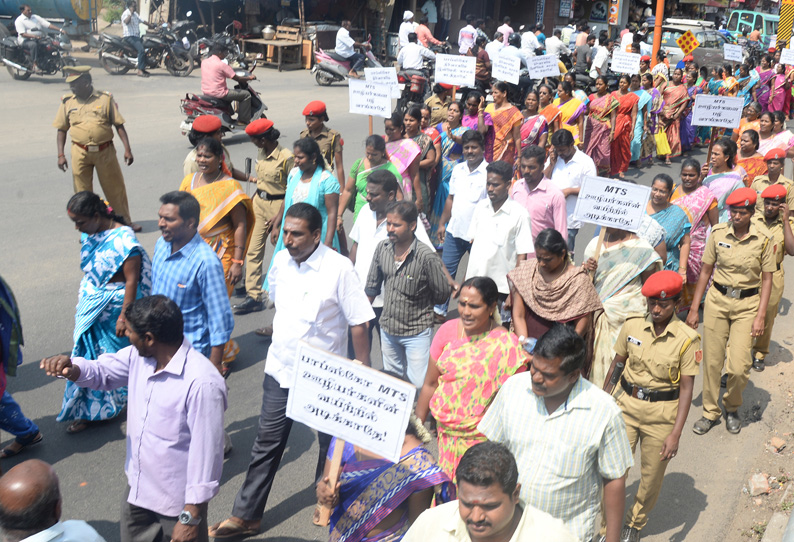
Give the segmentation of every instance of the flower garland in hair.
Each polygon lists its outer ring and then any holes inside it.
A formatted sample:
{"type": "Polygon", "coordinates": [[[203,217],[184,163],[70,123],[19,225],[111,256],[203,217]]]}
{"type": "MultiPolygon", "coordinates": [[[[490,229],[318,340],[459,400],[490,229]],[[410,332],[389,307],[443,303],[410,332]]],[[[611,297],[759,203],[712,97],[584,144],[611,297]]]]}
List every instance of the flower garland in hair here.
{"type": "Polygon", "coordinates": [[[410,415],[409,423],[413,424],[421,441],[426,445],[432,441],[432,437],[430,433],[413,412],[410,415]]]}

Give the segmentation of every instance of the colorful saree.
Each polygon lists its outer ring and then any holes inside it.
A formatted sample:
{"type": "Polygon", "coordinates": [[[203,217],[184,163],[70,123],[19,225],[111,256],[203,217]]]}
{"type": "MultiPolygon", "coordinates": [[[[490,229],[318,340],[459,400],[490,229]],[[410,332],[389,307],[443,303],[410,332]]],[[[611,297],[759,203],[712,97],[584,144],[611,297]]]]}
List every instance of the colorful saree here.
{"type": "Polygon", "coordinates": [[[690,151],[696,142],[697,136],[697,128],[692,125],[692,105],[694,104],[695,96],[703,91],[698,86],[694,85],[687,90],[690,100],[690,104],[682,115],[681,118],[681,135],[682,151],[685,152],[690,151]]]}
{"type": "Polygon", "coordinates": [[[631,157],[631,143],[634,133],[634,127],[632,123],[632,113],[634,106],[638,104],[639,99],[637,95],[632,92],[622,95],[619,91],[615,91],[612,95],[618,103],[616,122],[614,136],[610,145],[610,171],[611,175],[615,176],[628,170],[631,157]]]}
{"type": "Polygon", "coordinates": [[[590,130],[585,145],[585,153],[593,159],[599,175],[606,175],[610,168],[610,145],[609,138],[611,131],[611,114],[619,107],[619,103],[611,93],[601,97],[596,94],[591,94],[589,102],[588,116],[590,120],[590,130]]]}
{"type": "Polygon", "coordinates": [[[540,111],[541,116],[542,114],[551,128],[555,120],[560,116],[560,112],[558,108],[552,102],[540,111]]]}
{"type": "Polygon", "coordinates": [[[669,157],[676,157],[680,156],[682,152],[681,137],[681,124],[680,111],[689,100],[689,95],[684,84],[675,85],[667,84],[662,92],[662,96],[664,100],[664,106],[660,114],[660,118],[666,131],[668,141],[671,151],[669,157]]]}
{"type": "Polygon", "coordinates": [[[719,223],[728,222],[729,218],[729,207],[725,203],[729,195],[736,189],[745,187],[746,171],[742,168],[738,166],[731,171],[724,173],[713,174],[710,172],[708,176],[702,181],[702,185],[708,188],[717,201],[719,210],[719,223]]]}
{"type": "MultiPolygon", "coordinates": [[[[485,143],[484,152],[485,160],[490,163],[493,159],[493,154],[495,134],[493,119],[489,113],[485,112],[483,114],[483,121],[487,128],[485,135],[484,133],[485,143]]],[[[469,129],[477,130],[479,123],[478,115],[472,115],[464,114],[461,118],[461,125],[469,129]]]]}
{"type": "Polygon", "coordinates": [[[786,85],[787,79],[785,75],[781,74],[776,74],[769,82],[771,89],[769,96],[768,107],[768,111],[772,112],[783,111],[786,97],[786,85]]]}
{"type": "Polygon", "coordinates": [[[649,114],[648,117],[648,133],[643,135],[640,159],[642,161],[651,161],[657,149],[655,137],[658,129],[660,128],[659,115],[664,106],[664,102],[660,91],[656,88],[652,88],[651,90],[647,91],[650,95],[651,101],[648,107],[649,114]]]}
{"type": "Polygon", "coordinates": [[[473,445],[487,440],[476,428],[502,384],[528,362],[528,356],[516,336],[502,327],[498,327],[482,335],[467,337],[460,331],[457,337],[445,345],[436,363],[440,373],[438,386],[429,403],[430,410],[437,422],[438,432],[439,464],[447,476],[453,481],[456,468],[463,454],[473,445]]]}
{"type": "MultiPolygon", "coordinates": [[[[419,172],[419,176],[422,200],[426,209],[430,202],[430,178],[434,168],[433,167],[424,169],[420,167],[419,172]]],[[[420,148],[419,160],[420,162],[426,158],[430,150],[434,150],[434,146],[432,138],[426,134],[420,131],[415,137],[411,138],[420,148]]],[[[416,199],[416,194],[414,194],[414,202],[416,199]]]]}
{"type": "Polygon", "coordinates": [[[737,166],[741,167],[745,170],[747,177],[745,183],[748,187],[758,175],[767,175],[768,170],[766,162],[761,154],[757,153],[748,158],[743,158],[737,155],[737,166]]]}
{"type": "Polygon", "coordinates": [[[578,126],[578,120],[581,115],[586,113],[584,104],[579,100],[575,98],[570,98],[566,103],[561,103],[560,98],[555,98],[554,105],[559,109],[560,127],[567,130],[572,133],[576,146],[581,142],[578,126]]]}
{"type": "MultiPolygon", "coordinates": [[[[615,354],[614,345],[620,330],[628,316],[633,313],[644,313],[647,309],[646,300],[641,294],[642,283],[641,274],[651,268],[660,269],[662,263],[660,257],[646,241],[639,239],[630,239],[616,245],[604,248],[598,258],[598,265],[594,280],[594,285],[603,305],[603,312],[596,315],[593,359],[589,380],[598,387],[602,388],[608,371],[615,354]]],[[[584,260],[597,257],[595,252],[599,238],[593,238],[584,251],[584,260]]]]}
{"type": "Polygon", "coordinates": [[[548,133],[548,124],[546,119],[542,114],[537,114],[530,117],[525,118],[521,126],[521,149],[522,149],[529,145],[539,145],[541,136],[546,133],[548,133]]]}
{"type": "Polygon", "coordinates": [[[763,111],[766,111],[768,108],[771,89],[768,82],[776,75],[772,68],[762,72],[760,66],[755,69],[758,72],[759,78],[758,86],[756,90],[756,98],[761,106],[763,111]]]}
{"type": "Polygon", "coordinates": [[[749,76],[742,78],[738,78],[737,83],[739,88],[737,96],[743,98],[745,107],[753,100],[753,96],[752,91],[760,79],[749,76]]]}
{"type": "Polygon", "coordinates": [[[354,163],[350,171],[350,176],[355,179],[356,192],[354,210],[354,220],[356,219],[361,208],[367,203],[366,198],[366,190],[367,178],[371,173],[380,169],[384,169],[391,172],[399,182],[401,175],[398,169],[391,161],[387,161],[380,165],[368,169],[364,169],[364,159],[362,158],[354,163]]]}
{"type": "MultiPolygon", "coordinates": [[[[330,542],[398,542],[409,529],[407,507],[402,505],[414,494],[435,487],[440,503],[455,499],[450,493],[451,480],[441,469],[429,451],[422,447],[416,447],[400,458],[398,464],[383,459],[355,460],[345,461],[340,473],[339,503],[330,517],[330,542]],[[369,539],[366,535],[390,514],[403,507],[403,516],[396,525],[369,539]]],[[[329,450],[330,455],[338,442],[334,437],[329,450]]]]}
{"type": "Polygon", "coordinates": [[[784,129],[783,131],[765,139],[760,137],[759,138],[759,144],[758,153],[764,156],[771,150],[781,148],[787,151],[794,146],[794,133],[784,129]]]}
{"type": "Polygon", "coordinates": [[[515,107],[511,105],[507,105],[497,110],[492,102],[486,108],[486,112],[490,114],[493,121],[495,132],[493,150],[493,161],[501,160],[513,165],[517,157],[516,142],[512,137],[512,131],[515,126],[520,126],[524,119],[520,111],[515,107]]]}
{"type": "Polygon", "coordinates": [[[386,141],[386,149],[390,162],[396,167],[400,174],[403,192],[406,197],[410,197],[414,189],[413,184],[413,180],[410,175],[410,167],[414,160],[418,158],[421,153],[420,146],[413,140],[404,138],[394,141],[386,141]]]}
{"type": "MultiPolygon", "coordinates": [[[[151,289],[151,262],[131,228],[125,226],[107,230],[91,235],[81,234],[81,267],[84,273],[80,285],[73,337],[74,345],[71,356],[96,360],[103,353],[114,353],[130,345],[128,337],[116,337],[116,323],[121,314],[125,292],[125,282],[110,282],[111,278],[121,269],[128,257],[141,256],[140,277],[135,299],[150,295],[151,289]]],[[[110,391],[100,391],[81,387],[67,380],[61,409],[56,421],[85,420],[93,421],[110,419],[120,414],[127,402],[127,388],[123,387],[110,391]]]]}
{"type": "Polygon", "coordinates": [[[686,235],[690,233],[691,227],[690,219],[686,211],[682,208],[676,205],[671,204],[666,208],[649,216],[664,229],[665,234],[664,239],[666,244],[667,254],[667,260],[664,265],[664,270],[678,271],[680,259],[680,245],[686,235]]]}
{"type": "Polygon", "coordinates": [[[706,240],[710,231],[710,226],[707,214],[710,209],[717,207],[717,200],[713,193],[705,186],[701,186],[689,194],[685,194],[679,184],[671,196],[671,203],[681,207],[687,214],[691,224],[690,235],[690,251],[687,266],[687,279],[683,293],[684,303],[687,309],[691,303],[702,265],[702,258],[705,248],[706,240]]]}
{"type": "Polygon", "coordinates": [[[650,110],[652,99],[651,94],[643,89],[640,89],[633,92],[638,96],[638,110],[634,133],[631,143],[631,161],[639,161],[641,157],[642,144],[644,133],[645,112],[650,110]]]}

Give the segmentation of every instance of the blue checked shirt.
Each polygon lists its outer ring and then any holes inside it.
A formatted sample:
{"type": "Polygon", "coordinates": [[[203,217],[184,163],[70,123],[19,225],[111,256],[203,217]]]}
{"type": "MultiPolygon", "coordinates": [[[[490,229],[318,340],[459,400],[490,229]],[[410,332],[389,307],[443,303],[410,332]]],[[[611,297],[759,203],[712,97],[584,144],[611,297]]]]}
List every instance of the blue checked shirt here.
{"type": "Polygon", "coordinates": [[[224,277],[223,267],[217,255],[198,233],[185,246],[175,253],[171,255],[171,243],[164,241],[162,237],[157,241],[152,262],[152,294],[160,294],[169,297],[181,308],[184,321],[184,334],[196,350],[209,357],[212,346],[225,345],[229,340],[234,327],[234,322],[224,277]]]}
{"type": "Polygon", "coordinates": [[[610,396],[585,379],[580,377],[572,389],[566,402],[553,413],[548,414],[543,398],[535,395],[531,387],[531,374],[527,372],[510,377],[503,385],[477,428],[490,440],[500,442],[509,447],[517,460],[522,501],[562,520],[581,542],[590,542],[593,538],[600,509],[603,481],[622,477],[633,464],[633,458],[621,410],[610,396]]]}

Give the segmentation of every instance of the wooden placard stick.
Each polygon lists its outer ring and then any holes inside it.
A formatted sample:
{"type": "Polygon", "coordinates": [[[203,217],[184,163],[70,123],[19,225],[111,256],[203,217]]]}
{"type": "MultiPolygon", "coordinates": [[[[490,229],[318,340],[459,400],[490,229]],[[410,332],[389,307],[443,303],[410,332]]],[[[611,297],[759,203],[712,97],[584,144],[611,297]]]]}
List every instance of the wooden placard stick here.
{"type": "Polygon", "coordinates": [[[369,128],[369,135],[373,135],[373,119],[372,115],[369,115],[369,124],[368,122],[369,128]]]}

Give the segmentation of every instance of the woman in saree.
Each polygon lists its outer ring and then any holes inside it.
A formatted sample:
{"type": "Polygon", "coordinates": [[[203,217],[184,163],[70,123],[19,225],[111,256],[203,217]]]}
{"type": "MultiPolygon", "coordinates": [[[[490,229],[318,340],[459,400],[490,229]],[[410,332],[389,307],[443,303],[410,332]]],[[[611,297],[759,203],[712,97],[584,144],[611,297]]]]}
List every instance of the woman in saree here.
{"type": "MultiPolygon", "coordinates": [[[[781,147],[776,147],[786,149],[788,158],[794,158],[794,149],[791,148],[794,146],[794,134],[787,127],[787,111],[779,111],[774,113],[773,132],[778,140],[782,143],[781,147]]],[[[794,68],[791,73],[794,74],[794,68]]]]}
{"type": "Polygon", "coordinates": [[[525,109],[521,112],[524,119],[520,129],[521,139],[521,149],[523,150],[526,146],[535,145],[545,149],[548,141],[548,123],[545,117],[539,111],[540,100],[538,91],[532,90],[527,93],[525,101],[525,109]]]}
{"type": "MultiPolygon", "coordinates": [[[[201,210],[198,232],[217,254],[221,261],[226,279],[227,293],[231,297],[234,286],[242,277],[242,267],[249,244],[255,218],[252,202],[238,182],[224,173],[221,166],[223,158],[222,148],[219,142],[212,138],[206,138],[198,142],[196,160],[199,172],[185,176],[178,190],[191,193],[199,202],[201,210]]],[[[227,376],[230,369],[229,364],[235,360],[240,348],[236,342],[230,339],[224,348],[222,367],[223,377],[227,376]]]]}
{"type": "Polygon", "coordinates": [[[404,195],[415,201],[418,209],[422,212],[424,203],[422,196],[419,173],[419,167],[421,151],[420,147],[414,140],[405,137],[404,116],[399,113],[393,113],[391,117],[384,121],[386,140],[386,149],[389,160],[393,163],[400,173],[398,179],[402,179],[401,186],[404,195]]]}
{"type": "Polygon", "coordinates": [[[759,80],[755,77],[750,76],[751,67],[745,63],[740,65],[739,70],[739,76],[737,80],[738,90],[737,96],[743,98],[745,106],[754,101],[756,101],[756,87],[759,80]]]}
{"type": "Polygon", "coordinates": [[[631,157],[631,141],[633,137],[637,115],[639,98],[636,94],[630,91],[630,77],[624,74],[619,77],[619,89],[611,94],[618,103],[617,113],[613,127],[613,135],[610,141],[610,172],[611,176],[623,179],[625,173],[628,169],[631,157]]]}
{"type": "Polygon", "coordinates": [[[473,90],[468,93],[465,104],[466,108],[461,119],[461,124],[468,129],[479,131],[483,135],[485,142],[484,155],[487,162],[493,161],[493,153],[495,134],[494,123],[489,112],[485,111],[486,105],[484,96],[479,90],[473,90]]]}
{"type": "Polygon", "coordinates": [[[689,102],[689,95],[685,86],[682,82],[684,72],[680,69],[676,69],[673,73],[672,80],[662,88],[662,97],[664,101],[664,106],[659,116],[662,126],[666,133],[668,144],[671,150],[669,154],[665,157],[665,164],[671,164],[670,158],[680,156],[682,151],[681,140],[681,118],[689,102]]]}
{"type": "Polygon", "coordinates": [[[758,152],[765,156],[767,152],[777,148],[781,148],[787,150],[787,156],[791,158],[791,149],[794,148],[794,137],[786,130],[775,133],[775,119],[776,113],[768,111],[761,114],[759,121],[759,141],[758,152]]]}
{"type": "Polygon", "coordinates": [[[332,508],[329,542],[398,542],[421,513],[431,507],[434,495],[438,504],[454,500],[454,487],[451,480],[441,469],[427,447],[432,437],[413,415],[407,426],[399,461],[395,463],[348,443],[344,444],[341,469],[337,488],[331,489],[329,479],[331,459],[339,441],[335,438],[331,440],[323,479],[316,484],[316,494],[319,504],[332,508]]]}
{"type": "Polygon", "coordinates": [[[494,125],[493,161],[502,160],[512,165],[516,164],[520,142],[520,129],[523,119],[520,111],[507,100],[508,87],[506,83],[498,81],[492,87],[493,103],[485,107],[485,112],[490,114],[494,125]]]}
{"type": "Polygon", "coordinates": [[[452,102],[449,106],[447,114],[447,120],[436,127],[441,135],[441,147],[442,151],[440,165],[437,190],[434,198],[433,211],[431,219],[431,239],[435,239],[435,234],[449,194],[449,183],[454,166],[461,161],[462,153],[461,136],[469,129],[461,125],[463,106],[458,102],[452,102]]]}
{"type": "Polygon", "coordinates": [[[568,72],[563,75],[563,81],[567,81],[572,85],[573,91],[573,97],[581,101],[583,105],[587,106],[589,102],[589,98],[586,92],[577,87],[575,76],[574,72],[568,72]]]}
{"type": "Polygon", "coordinates": [[[610,159],[610,149],[613,139],[619,102],[608,90],[608,84],[605,76],[598,76],[595,81],[596,93],[590,95],[587,114],[590,120],[590,132],[585,145],[585,153],[592,158],[596,166],[598,174],[604,176],[610,171],[611,164],[610,159]]]}
{"type": "Polygon", "coordinates": [[[551,137],[556,130],[559,129],[559,109],[553,103],[555,91],[550,85],[543,84],[538,87],[538,92],[539,104],[538,108],[541,115],[543,115],[547,122],[549,131],[546,144],[550,144],[551,137]]]}
{"type": "Polygon", "coordinates": [[[417,418],[424,423],[431,412],[437,423],[439,458],[439,465],[452,481],[459,460],[468,448],[487,439],[476,429],[504,381],[517,372],[526,368],[529,357],[516,336],[497,323],[499,292],[494,281],[487,277],[471,277],[461,285],[458,306],[460,318],[448,321],[440,327],[431,344],[430,359],[424,384],[420,392],[416,408],[417,418]]]}
{"type": "Polygon", "coordinates": [[[760,117],[762,110],[760,103],[756,101],[749,104],[744,108],[743,116],[740,120],[740,124],[738,130],[733,130],[732,138],[738,145],[741,135],[747,130],[754,130],[758,133],[760,126],[760,117]]]}
{"type": "Polygon", "coordinates": [[[708,164],[703,165],[701,172],[703,179],[703,185],[707,187],[717,200],[719,212],[719,222],[727,222],[730,217],[730,208],[726,203],[728,196],[735,190],[746,186],[747,175],[744,169],[735,165],[736,156],[738,151],[736,143],[727,137],[723,137],[715,143],[712,148],[710,169],[708,164]]]}
{"type": "Polygon", "coordinates": [[[687,214],[691,222],[689,255],[686,265],[687,276],[684,287],[682,311],[689,307],[701,269],[706,240],[712,226],[719,222],[719,212],[716,198],[709,189],[701,184],[701,169],[700,164],[697,160],[690,158],[683,159],[680,176],[682,182],[675,189],[670,199],[673,204],[682,208],[687,214]]]}
{"type": "Polygon", "coordinates": [[[756,90],[756,100],[761,106],[761,111],[767,111],[771,89],[768,82],[775,76],[775,71],[773,68],[773,60],[771,56],[767,54],[761,58],[760,65],[756,68],[759,78],[756,90]]]}
{"type": "Polygon", "coordinates": [[[426,214],[428,210],[428,205],[433,201],[430,183],[430,179],[436,163],[436,151],[435,146],[431,137],[421,131],[421,109],[415,105],[409,109],[406,113],[403,120],[405,127],[406,136],[418,144],[420,148],[419,163],[419,181],[421,192],[421,201],[424,202],[423,208],[419,209],[419,213],[426,214]]]}
{"type": "Polygon", "coordinates": [[[346,183],[344,192],[340,195],[337,212],[337,227],[341,229],[343,222],[343,213],[353,199],[354,203],[354,222],[360,210],[366,203],[366,190],[367,178],[371,173],[380,169],[384,169],[394,174],[396,179],[401,179],[400,173],[396,166],[389,160],[384,139],[378,135],[374,134],[367,137],[365,141],[365,157],[357,160],[352,166],[346,183]]]}
{"type": "Polygon", "coordinates": [[[764,157],[758,152],[759,136],[757,130],[749,129],[743,132],[739,141],[739,150],[737,156],[737,165],[745,170],[747,176],[745,182],[747,186],[751,185],[757,176],[767,174],[767,165],[764,157]]]}
{"type": "Polygon", "coordinates": [[[724,75],[723,68],[719,67],[714,67],[716,68],[712,68],[711,77],[707,85],[707,89],[709,94],[714,95],[720,95],[724,94],[724,75]]]}
{"type": "Polygon", "coordinates": [[[686,75],[686,82],[687,90],[690,100],[681,118],[681,129],[682,151],[687,152],[693,148],[697,139],[697,128],[692,125],[692,115],[695,96],[701,92],[701,88],[696,85],[697,75],[697,70],[692,69],[686,75]]]}
{"type": "Polygon", "coordinates": [[[782,64],[776,64],[774,69],[776,75],[769,80],[770,92],[769,97],[768,112],[783,111],[788,89],[788,83],[785,70],[785,66],[782,64]]]}
{"type": "Polygon", "coordinates": [[[641,166],[641,155],[643,139],[646,134],[646,127],[648,124],[649,111],[652,104],[652,99],[651,94],[641,87],[642,80],[640,75],[635,74],[631,76],[631,91],[635,93],[638,97],[638,112],[634,132],[631,143],[631,161],[636,163],[637,168],[641,166]]]}
{"type": "MultiPolygon", "coordinates": [[[[74,344],[71,356],[97,360],[102,353],[115,353],[131,344],[126,335],[125,309],[137,299],[151,294],[151,264],[149,258],[130,227],[93,192],[83,191],[72,196],[67,205],[67,214],[81,233],[81,265],[84,275],[80,285],[73,338],[74,344]]],[[[111,419],[119,415],[127,404],[127,388],[123,387],[110,391],[98,391],[81,387],[67,380],[61,410],[56,421],[70,421],[66,431],[73,434],[85,430],[90,422],[111,419]]]]}
{"type": "Polygon", "coordinates": [[[615,354],[614,345],[620,330],[628,316],[633,313],[643,313],[647,309],[645,300],[641,294],[642,285],[648,277],[662,267],[662,260],[652,246],[632,232],[606,227],[600,254],[595,252],[598,247],[598,238],[592,239],[585,250],[583,269],[593,274],[595,287],[603,306],[603,312],[595,315],[594,348],[592,365],[588,379],[599,388],[602,388],[608,371],[615,354]]]}
{"type": "Polygon", "coordinates": [[[583,150],[583,143],[580,138],[584,133],[584,120],[586,116],[586,112],[584,104],[578,99],[573,97],[573,87],[568,81],[562,81],[558,86],[558,98],[554,100],[554,104],[560,112],[559,121],[559,127],[568,131],[574,136],[574,144],[583,150]]]}
{"type": "Polygon", "coordinates": [[[670,200],[674,187],[673,179],[668,174],[657,174],[652,181],[651,196],[646,206],[646,213],[664,229],[664,237],[666,252],[666,258],[664,258],[664,269],[678,272],[686,283],[686,274],[690,248],[690,234],[691,224],[689,216],[682,208],[671,204],[670,200]]]}
{"type": "Polygon", "coordinates": [[[659,115],[664,105],[664,103],[660,90],[654,87],[652,74],[647,73],[642,76],[643,89],[651,96],[651,101],[648,107],[648,112],[647,123],[644,129],[640,158],[640,163],[647,161],[649,165],[653,164],[653,156],[657,151],[657,145],[656,138],[657,132],[660,128],[659,115]]]}

